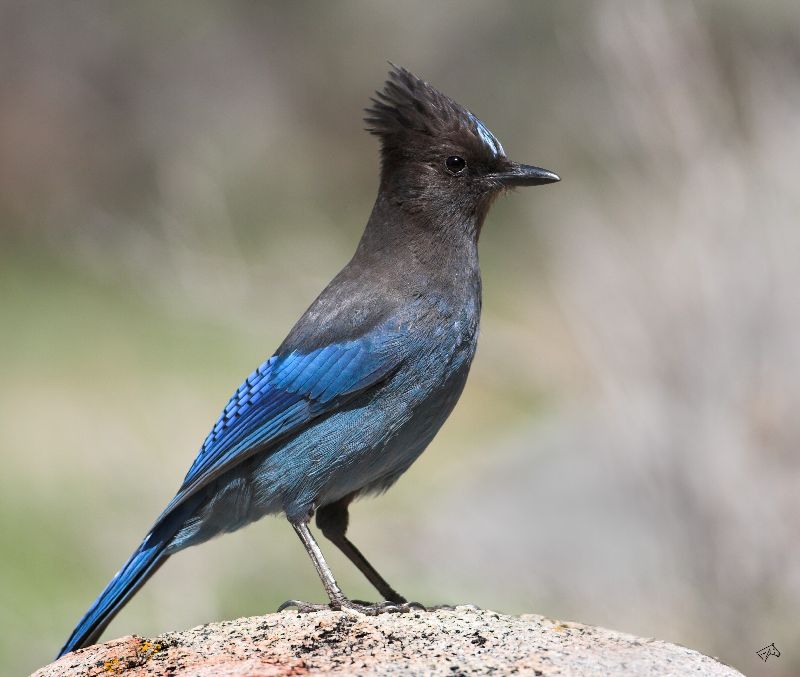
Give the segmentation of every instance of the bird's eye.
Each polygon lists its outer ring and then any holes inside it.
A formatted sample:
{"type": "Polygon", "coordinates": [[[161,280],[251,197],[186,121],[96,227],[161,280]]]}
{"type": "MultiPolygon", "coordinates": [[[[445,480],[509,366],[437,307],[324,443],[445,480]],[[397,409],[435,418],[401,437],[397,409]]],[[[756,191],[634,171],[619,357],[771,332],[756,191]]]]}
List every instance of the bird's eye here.
{"type": "Polygon", "coordinates": [[[465,159],[459,156],[449,156],[445,162],[446,167],[449,172],[455,175],[460,174],[466,167],[466,163],[465,159]]]}

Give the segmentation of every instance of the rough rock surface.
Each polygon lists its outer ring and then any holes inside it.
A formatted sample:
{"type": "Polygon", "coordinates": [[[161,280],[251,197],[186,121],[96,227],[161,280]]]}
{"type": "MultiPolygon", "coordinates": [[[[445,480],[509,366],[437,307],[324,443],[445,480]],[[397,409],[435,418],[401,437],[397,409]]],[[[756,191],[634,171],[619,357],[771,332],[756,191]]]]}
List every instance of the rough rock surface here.
{"type": "Polygon", "coordinates": [[[274,677],[288,675],[543,675],[618,676],[643,675],[699,675],[740,676],[739,672],[693,650],[654,639],[643,639],[614,631],[530,615],[512,617],[466,606],[448,610],[367,617],[348,613],[327,611],[301,615],[291,611],[206,625],[182,632],[171,632],[152,639],[129,636],[75,652],[36,672],[34,677],[122,675],[135,676],[168,675],[172,677],[274,677]]]}

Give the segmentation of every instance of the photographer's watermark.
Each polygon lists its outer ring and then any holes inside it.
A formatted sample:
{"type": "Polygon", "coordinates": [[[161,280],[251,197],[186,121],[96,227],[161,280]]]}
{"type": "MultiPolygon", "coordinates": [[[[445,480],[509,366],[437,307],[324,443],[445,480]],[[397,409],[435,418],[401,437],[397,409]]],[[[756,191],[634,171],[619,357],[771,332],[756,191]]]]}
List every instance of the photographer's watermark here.
{"type": "Polygon", "coordinates": [[[756,652],[761,659],[766,662],[770,656],[780,657],[781,653],[776,647],[774,643],[771,644],[761,649],[756,652]]]}

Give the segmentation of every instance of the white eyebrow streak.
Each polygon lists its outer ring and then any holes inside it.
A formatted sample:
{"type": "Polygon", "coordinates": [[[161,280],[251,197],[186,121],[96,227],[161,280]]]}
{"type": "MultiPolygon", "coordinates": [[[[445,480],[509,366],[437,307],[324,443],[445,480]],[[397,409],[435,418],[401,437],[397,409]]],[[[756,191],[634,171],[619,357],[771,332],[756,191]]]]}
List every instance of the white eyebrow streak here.
{"type": "Polygon", "coordinates": [[[476,127],[478,134],[482,140],[492,151],[495,156],[501,155],[505,155],[504,149],[500,143],[492,133],[488,129],[480,119],[470,113],[470,116],[476,127]]]}

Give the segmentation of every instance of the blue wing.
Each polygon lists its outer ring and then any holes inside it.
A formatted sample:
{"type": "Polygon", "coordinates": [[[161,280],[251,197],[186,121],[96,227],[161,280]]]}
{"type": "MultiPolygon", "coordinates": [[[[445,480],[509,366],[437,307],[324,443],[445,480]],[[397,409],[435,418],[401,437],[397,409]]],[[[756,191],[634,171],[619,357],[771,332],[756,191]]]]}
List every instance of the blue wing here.
{"type": "Polygon", "coordinates": [[[349,398],[380,382],[398,367],[403,357],[397,348],[396,333],[388,332],[382,327],[359,339],[333,344],[305,353],[295,351],[271,357],[250,375],[232,396],[188,472],[179,491],[164,511],[159,521],[192,494],[251,455],[286,436],[297,432],[319,416],[333,411],[349,398]]]}
{"type": "Polygon", "coordinates": [[[194,506],[184,502],[211,481],[252,454],[301,429],[320,415],[333,411],[349,398],[378,384],[397,368],[402,360],[397,331],[384,324],[362,338],[333,344],[307,352],[291,351],[273,356],[250,375],[234,394],[202,446],[179,491],[142,544],[104,590],[81,620],[58,656],[94,642],[116,613],[168,556],[167,545],[194,506]]]}

